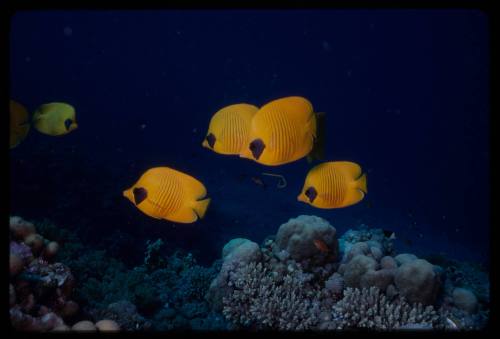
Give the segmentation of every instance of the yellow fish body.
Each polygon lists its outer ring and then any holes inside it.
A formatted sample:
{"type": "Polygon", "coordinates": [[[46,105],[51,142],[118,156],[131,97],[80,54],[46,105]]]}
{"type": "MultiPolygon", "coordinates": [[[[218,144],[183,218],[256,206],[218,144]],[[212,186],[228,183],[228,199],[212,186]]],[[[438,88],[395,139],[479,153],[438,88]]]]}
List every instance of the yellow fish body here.
{"type": "Polygon", "coordinates": [[[320,164],[312,168],[307,175],[301,192],[297,198],[297,200],[307,203],[315,207],[326,209],[346,207],[355,204],[363,199],[367,191],[367,187],[366,174],[362,174],[361,167],[356,163],[344,161],[336,161],[334,162],[328,162],[320,164]]]}
{"type": "Polygon", "coordinates": [[[74,107],[66,103],[55,102],[41,105],[35,112],[32,120],[34,127],[41,133],[54,136],[65,135],[78,127],[75,116],[75,111],[74,107]]]}
{"type": "Polygon", "coordinates": [[[154,218],[168,220],[181,223],[190,223],[195,222],[199,218],[203,218],[210,202],[209,198],[204,199],[207,193],[206,189],[202,183],[196,179],[186,174],[167,167],[156,167],[146,171],[132,187],[124,191],[122,195],[127,198],[140,210],[147,215],[154,218]]]}
{"type": "Polygon", "coordinates": [[[202,146],[211,149],[216,153],[228,155],[238,155],[248,139],[248,135],[251,121],[258,108],[257,106],[241,103],[243,104],[236,104],[225,107],[220,110],[213,115],[209,124],[207,135],[202,143],[202,146]]]}
{"type": "Polygon", "coordinates": [[[248,140],[243,149],[240,153],[240,157],[247,158],[262,164],[271,166],[275,166],[292,162],[301,158],[309,154],[313,147],[316,136],[316,114],[314,113],[312,105],[306,98],[294,96],[278,99],[270,102],[260,108],[254,116],[251,123],[248,140]]]}
{"type": "Polygon", "coordinates": [[[10,132],[9,136],[11,149],[17,146],[20,142],[24,140],[27,135],[29,131],[30,125],[29,118],[29,114],[25,107],[16,101],[10,100],[10,132]]]}

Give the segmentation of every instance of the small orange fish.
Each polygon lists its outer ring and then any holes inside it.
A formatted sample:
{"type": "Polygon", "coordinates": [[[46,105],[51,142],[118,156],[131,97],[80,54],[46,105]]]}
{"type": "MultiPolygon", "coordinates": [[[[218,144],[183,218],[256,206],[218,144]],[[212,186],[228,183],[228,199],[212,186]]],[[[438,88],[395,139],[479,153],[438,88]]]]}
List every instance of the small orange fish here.
{"type": "Polygon", "coordinates": [[[330,252],[328,251],[330,250],[329,248],[324,241],[319,239],[315,239],[313,242],[317,249],[324,253],[330,252]]]}

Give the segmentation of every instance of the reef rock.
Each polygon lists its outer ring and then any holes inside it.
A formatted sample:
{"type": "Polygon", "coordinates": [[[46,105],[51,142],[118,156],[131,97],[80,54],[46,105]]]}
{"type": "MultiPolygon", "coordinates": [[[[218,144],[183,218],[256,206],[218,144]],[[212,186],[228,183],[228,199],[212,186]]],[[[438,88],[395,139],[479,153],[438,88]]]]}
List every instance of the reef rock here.
{"type": "Polygon", "coordinates": [[[395,259],[390,256],[386,256],[381,258],[380,263],[382,269],[392,269],[397,268],[397,263],[395,259]]]}
{"type": "Polygon", "coordinates": [[[377,287],[379,290],[385,291],[389,285],[393,283],[395,273],[395,269],[384,269],[375,271],[371,270],[367,272],[361,277],[360,282],[360,287],[363,288],[377,287]]]}
{"type": "Polygon", "coordinates": [[[234,238],[224,245],[223,249],[222,250],[222,258],[224,258],[238,247],[243,244],[248,242],[252,242],[250,240],[243,238],[234,238]]]}
{"type": "MultiPolygon", "coordinates": [[[[434,268],[434,266],[424,259],[416,259],[404,263],[397,269],[394,280],[395,284],[402,296],[404,296],[410,303],[421,303],[425,305],[433,304],[435,301],[441,284],[441,280],[439,275],[434,268]]],[[[398,261],[397,256],[396,259],[398,261]]]]}
{"type": "Polygon", "coordinates": [[[362,276],[369,271],[375,270],[377,266],[377,261],[370,257],[360,254],[351,259],[343,268],[343,274],[345,281],[347,287],[352,287],[359,288],[362,276]]]}
{"type": "Polygon", "coordinates": [[[298,262],[308,259],[314,265],[318,265],[337,260],[338,254],[338,241],[336,235],[336,229],[328,223],[325,219],[315,216],[302,215],[296,218],[293,218],[279,227],[275,241],[276,245],[275,252],[278,253],[284,250],[289,253],[290,257],[298,262]],[[324,249],[318,248],[318,243],[322,243],[325,245],[324,249]]]}
{"type": "Polygon", "coordinates": [[[474,293],[468,289],[462,288],[455,288],[453,291],[453,301],[456,306],[460,309],[464,310],[470,314],[475,313],[477,310],[478,304],[478,300],[474,293]]]}
{"type": "Polygon", "coordinates": [[[399,266],[404,264],[415,260],[419,258],[413,254],[408,253],[404,253],[402,254],[396,255],[394,258],[399,266]]]}

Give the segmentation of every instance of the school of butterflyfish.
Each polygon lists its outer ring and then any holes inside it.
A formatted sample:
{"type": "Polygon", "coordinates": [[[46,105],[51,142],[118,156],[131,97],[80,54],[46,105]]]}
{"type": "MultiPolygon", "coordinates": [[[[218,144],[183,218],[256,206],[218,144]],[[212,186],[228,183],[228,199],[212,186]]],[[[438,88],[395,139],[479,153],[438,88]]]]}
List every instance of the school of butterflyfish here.
{"type": "MultiPolygon", "coordinates": [[[[241,103],[230,105],[219,110],[211,117],[206,135],[202,142],[202,146],[222,155],[232,155],[251,160],[266,166],[278,166],[296,161],[306,157],[309,162],[316,160],[324,161],[325,127],[325,113],[315,112],[310,101],[301,96],[291,96],[273,100],[260,107],[247,103],[241,103]]],[[[181,223],[192,223],[204,217],[211,200],[203,183],[190,175],[169,167],[157,167],[146,170],[133,186],[123,191],[123,196],[130,200],[138,209],[150,217],[181,223]]],[[[327,209],[341,208],[353,205],[361,201],[367,192],[367,178],[358,164],[348,161],[327,161],[312,167],[305,177],[304,183],[297,200],[318,208],[327,209]]],[[[53,136],[65,135],[77,128],[74,106],[60,102],[43,104],[37,108],[30,121],[28,112],[24,106],[15,101],[10,100],[10,149],[16,147],[26,138],[31,125],[39,132],[53,136]]]]}

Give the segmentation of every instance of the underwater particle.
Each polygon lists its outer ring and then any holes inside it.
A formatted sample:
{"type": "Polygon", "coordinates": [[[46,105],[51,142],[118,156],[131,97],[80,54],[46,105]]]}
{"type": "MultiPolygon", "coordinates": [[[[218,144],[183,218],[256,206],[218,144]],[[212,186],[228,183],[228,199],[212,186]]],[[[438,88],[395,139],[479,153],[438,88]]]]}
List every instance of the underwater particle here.
{"type": "Polygon", "coordinates": [[[73,31],[71,27],[67,26],[65,26],[63,30],[64,34],[66,37],[70,37],[72,35],[73,31]]]}
{"type": "Polygon", "coordinates": [[[194,134],[198,132],[197,128],[196,127],[192,129],[192,133],[194,134]]]}
{"type": "Polygon", "coordinates": [[[322,43],[323,50],[327,52],[330,52],[331,51],[331,47],[329,43],[329,42],[324,40],[322,43]]]}
{"type": "Polygon", "coordinates": [[[146,124],[141,124],[140,127],[143,131],[147,126],[146,124]]]}
{"type": "Polygon", "coordinates": [[[31,57],[27,56],[26,56],[24,60],[25,60],[25,62],[29,63],[31,61],[31,57]]]}

